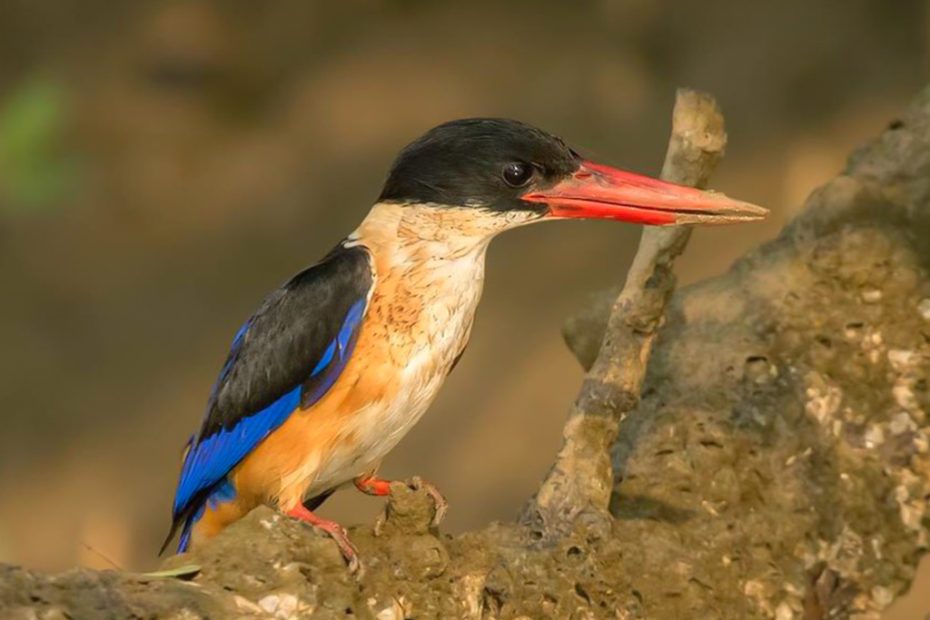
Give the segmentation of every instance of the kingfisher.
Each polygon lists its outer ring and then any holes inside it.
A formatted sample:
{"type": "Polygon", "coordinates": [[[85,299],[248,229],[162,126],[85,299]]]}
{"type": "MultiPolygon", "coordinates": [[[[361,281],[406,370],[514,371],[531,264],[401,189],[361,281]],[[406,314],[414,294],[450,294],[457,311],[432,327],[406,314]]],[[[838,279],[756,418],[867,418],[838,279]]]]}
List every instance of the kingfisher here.
{"type": "MultiPolygon", "coordinates": [[[[486,251],[491,240],[501,232],[536,222],[584,218],[661,225],[745,222],[765,217],[766,209],[716,193],[665,182],[586,160],[559,138],[520,121],[492,118],[471,118],[442,123],[405,147],[395,159],[379,197],[357,228],[315,264],[298,273],[270,294],[237,332],[211,392],[200,429],[187,443],[172,508],[172,526],[162,552],[179,530],[178,553],[199,545],[259,505],[267,505],[330,534],[352,570],[359,568],[358,554],[342,526],[313,512],[336,490],[349,485],[375,497],[391,494],[391,481],[378,477],[379,464],[423,415],[466,348],[483,285],[486,251]]],[[[434,486],[413,478],[434,498],[436,524],[446,510],[446,501],[434,486]]]]}

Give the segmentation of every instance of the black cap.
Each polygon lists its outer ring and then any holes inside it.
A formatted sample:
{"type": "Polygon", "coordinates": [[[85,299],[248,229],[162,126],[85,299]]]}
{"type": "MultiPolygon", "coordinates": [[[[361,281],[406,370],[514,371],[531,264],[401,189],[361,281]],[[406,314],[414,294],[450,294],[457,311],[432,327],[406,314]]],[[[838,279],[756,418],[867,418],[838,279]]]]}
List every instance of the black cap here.
{"type": "Polygon", "coordinates": [[[578,169],[581,158],[560,139],[537,128],[515,120],[491,118],[473,118],[452,121],[435,127],[403,149],[393,165],[378,201],[474,207],[495,210],[540,210],[541,205],[521,201],[519,197],[530,189],[549,187],[578,169]]]}

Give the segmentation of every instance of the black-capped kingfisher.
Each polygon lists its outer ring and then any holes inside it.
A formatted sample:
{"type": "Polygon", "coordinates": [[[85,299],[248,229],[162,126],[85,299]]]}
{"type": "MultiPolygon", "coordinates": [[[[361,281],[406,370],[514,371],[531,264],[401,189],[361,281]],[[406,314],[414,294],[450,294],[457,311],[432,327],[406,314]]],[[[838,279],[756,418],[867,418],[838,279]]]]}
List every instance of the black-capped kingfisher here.
{"type": "MultiPolygon", "coordinates": [[[[393,165],[379,197],[359,226],[319,262],[294,276],[271,294],[235,334],[230,351],[210,395],[203,424],[187,445],[173,506],[172,536],[179,528],[179,553],[206,540],[262,503],[330,533],[352,569],[358,566],[357,553],[340,525],[312,513],[335,490],[350,483],[369,495],[389,495],[391,483],[376,476],[381,461],[423,415],[465,348],[482,291],[486,248],[497,233],[530,223],[575,218],[604,219],[655,225],[743,222],[763,218],[767,210],[714,193],[672,184],[585,160],[560,139],[524,123],[506,119],[480,118],[452,121],[434,128],[402,150],[393,165]]],[[[442,517],[446,503],[432,486],[426,485],[442,517]]]]}

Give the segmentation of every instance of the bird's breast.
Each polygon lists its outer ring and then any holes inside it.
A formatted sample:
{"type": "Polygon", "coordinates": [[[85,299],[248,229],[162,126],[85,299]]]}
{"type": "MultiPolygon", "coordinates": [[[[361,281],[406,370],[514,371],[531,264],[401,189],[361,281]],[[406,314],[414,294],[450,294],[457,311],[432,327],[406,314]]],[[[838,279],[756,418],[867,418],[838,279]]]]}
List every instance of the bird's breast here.
{"type": "Polygon", "coordinates": [[[340,434],[345,439],[335,443],[313,486],[321,489],[342,483],[376,466],[420,418],[434,399],[469,338],[484,279],[484,248],[456,255],[441,254],[442,248],[414,247],[380,255],[374,251],[375,284],[352,360],[334,389],[342,392],[340,409],[346,412],[340,434]]]}
{"type": "Polygon", "coordinates": [[[365,326],[366,336],[370,334],[372,349],[380,349],[380,358],[390,367],[395,383],[390,405],[385,412],[384,429],[390,433],[406,430],[407,422],[413,423],[432,400],[469,339],[475,313],[482,291],[484,271],[484,252],[479,250],[452,258],[432,253],[430,248],[415,248],[391,257],[376,281],[365,326]]]}

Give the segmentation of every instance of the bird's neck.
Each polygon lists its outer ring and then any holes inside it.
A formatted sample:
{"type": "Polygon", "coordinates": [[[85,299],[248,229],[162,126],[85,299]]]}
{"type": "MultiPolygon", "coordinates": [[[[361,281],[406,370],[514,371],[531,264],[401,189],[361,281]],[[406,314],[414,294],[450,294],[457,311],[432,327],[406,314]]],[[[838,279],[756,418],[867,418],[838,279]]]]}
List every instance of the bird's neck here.
{"type": "Polygon", "coordinates": [[[348,240],[364,245],[371,253],[376,282],[369,312],[375,323],[384,323],[384,332],[395,351],[404,351],[413,358],[423,351],[431,360],[430,365],[444,372],[464,347],[483,288],[485,251],[492,236],[465,225],[467,221],[452,210],[382,203],[376,205],[348,240]]]}
{"type": "Polygon", "coordinates": [[[349,240],[358,240],[371,249],[377,260],[379,254],[385,258],[392,256],[397,260],[422,262],[427,267],[460,260],[483,263],[484,255],[490,241],[498,231],[494,222],[475,217],[473,209],[424,205],[410,205],[391,203],[376,203],[349,240]]]}

